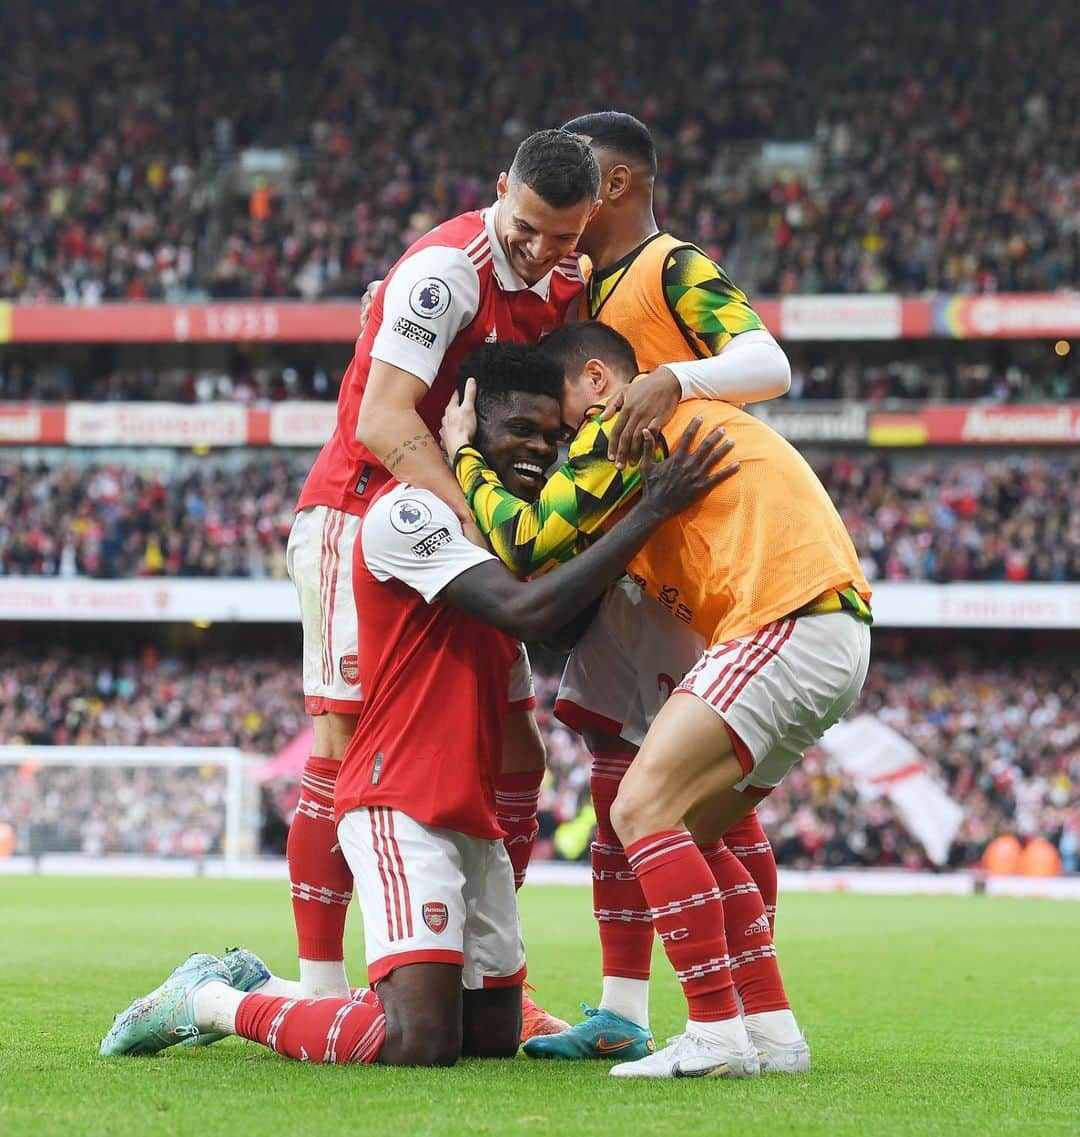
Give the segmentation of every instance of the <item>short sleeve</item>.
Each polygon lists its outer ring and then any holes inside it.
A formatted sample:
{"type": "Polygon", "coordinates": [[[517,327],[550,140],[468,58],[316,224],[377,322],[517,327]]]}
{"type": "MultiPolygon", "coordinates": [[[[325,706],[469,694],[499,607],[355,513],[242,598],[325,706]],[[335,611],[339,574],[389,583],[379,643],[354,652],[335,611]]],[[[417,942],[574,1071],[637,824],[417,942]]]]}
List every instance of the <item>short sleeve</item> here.
{"type": "Polygon", "coordinates": [[[382,323],[371,346],[373,357],[415,375],[430,386],[439,370],[445,353],[456,336],[475,316],[479,306],[480,285],[476,267],[461,249],[430,245],[408,257],[398,265],[385,287],[382,323]]]}
{"type": "Polygon", "coordinates": [[[462,573],[479,564],[496,559],[490,551],[478,547],[465,537],[460,522],[448,505],[428,491],[408,486],[402,486],[379,498],[370,508],[361,527],[362,550],[365,564],[374,577],[381,582],[395,579],[414,589],[430,604],[442,590],[462,573]]]}

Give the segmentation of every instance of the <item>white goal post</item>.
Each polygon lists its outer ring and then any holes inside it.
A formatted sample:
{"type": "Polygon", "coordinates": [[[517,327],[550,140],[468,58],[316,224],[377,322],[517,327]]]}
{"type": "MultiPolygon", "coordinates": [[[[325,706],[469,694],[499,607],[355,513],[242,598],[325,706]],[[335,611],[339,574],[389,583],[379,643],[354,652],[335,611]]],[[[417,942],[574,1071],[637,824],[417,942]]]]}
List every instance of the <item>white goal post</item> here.
{"type": "MultiPolygon", "coordinates": [[[[224,772],[224,822],[221,853],[228,864],[252,858],[258,851],[259,786],[251,771],[265,760],[263,756],[248,754],[235,748],[155,746],[38,746],[4,745],[0,747],[0,769],[13,766],[81,768],[220,767],[224,772]]],[[[5,820],[4,802],[0,800],[0,821],[5,820]]],[[[107,814],[108,800],[102,803],[107,814]]]]}

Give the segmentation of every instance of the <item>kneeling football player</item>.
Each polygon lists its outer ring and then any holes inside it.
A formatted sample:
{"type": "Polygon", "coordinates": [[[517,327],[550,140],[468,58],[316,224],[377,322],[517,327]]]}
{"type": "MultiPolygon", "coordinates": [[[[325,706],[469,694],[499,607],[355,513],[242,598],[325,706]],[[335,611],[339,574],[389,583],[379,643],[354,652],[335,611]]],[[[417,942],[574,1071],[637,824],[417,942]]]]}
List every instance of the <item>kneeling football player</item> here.
{"type": "MultiPolygon", "coordinates": [[[[718,430],[690,450],[700,422],[694,420],[666,461],[654,465],[652,439],[642,464],[643,488],[639,504],[581,556],[534,582],[521,582],[486,549],[470,543],[451,509],[429,491],[391,481],[369,509],[357,546],[354,579],[362,648],[358,666],[366,696],[361,722],[343,762],[335,797],[339,841],[355,877],[364,920],[370,988],[351,998],[302,999],[269,992],[268,974],[249,953],[192,956],[157,989],[120,1014],[100,1046],[102,1055],[146,1054],[189,1040],[236,1034],[298,1059],[315,1062],[450,1065],[461,1056],[510,1057],[518,1047],[525,961],[516,906],[513,873],[496,817],[495,796],[507,703],[522,696],[514,687],[524,659],[520,639],[538,637],[566,623],[603,591],[664,521],[737,471],[737,465],[720,466],[730,447],[718,430]]],[[[462,375],[481,373],[477,443],[504,483],[524,497],[538,493],[562,432],[559,367],[537,352],[503,343],[466,360],[462,375]]]]}

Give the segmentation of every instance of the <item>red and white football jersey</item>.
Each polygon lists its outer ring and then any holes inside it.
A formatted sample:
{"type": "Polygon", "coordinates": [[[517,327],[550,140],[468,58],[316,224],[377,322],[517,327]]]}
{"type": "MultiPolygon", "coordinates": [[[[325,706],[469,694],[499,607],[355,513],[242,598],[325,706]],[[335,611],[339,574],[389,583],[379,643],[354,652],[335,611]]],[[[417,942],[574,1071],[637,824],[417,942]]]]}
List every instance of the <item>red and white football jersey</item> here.
{"type": "Polygon", "coordinates": [[[416,375],[430,387],[418,406],[420,416],[436,438],[444,411],[454,392],[459,365],[468,354],[485,343],[511,341],[534,343],[566,321],[568,312],[574,311],[583,287],[576,254],[563,259],[544,279],[528,287],[513,269],[495,233],[496,204],[486,210],[469,212],[447,221],[414,243],[394,266],[376,296],[367,323],[340,387],[336,430],[316,460],[301,493],[297,509],[320,505],[362,515],[374,493],[388,476],[376,457],[356,440],[357,419],[372,359],[381,360],[416,375]]]}
{"type": "Polygon", "coordinates": [[[451,509],[431,492],[392,481],[372,500],[355,547],[353,580],[359,629],[358,674],[366,699],[336,783],[335,808],[338,818],[358,807],[387,806],[403,811],[418,822],[479,838],[496,839],[504,836],[495,814],[495,781],[500,771],[511,672],[521,653],[519,641],[434,598],[453,580],[474,566],[496,558],[469,541],[451,509]]]}

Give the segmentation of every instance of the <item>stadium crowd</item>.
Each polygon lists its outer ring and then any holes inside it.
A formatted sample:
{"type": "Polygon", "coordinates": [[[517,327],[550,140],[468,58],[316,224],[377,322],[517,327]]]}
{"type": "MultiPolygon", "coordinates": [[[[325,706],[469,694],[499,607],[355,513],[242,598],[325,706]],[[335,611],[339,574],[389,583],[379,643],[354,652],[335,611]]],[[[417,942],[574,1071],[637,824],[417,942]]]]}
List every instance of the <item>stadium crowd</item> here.
{"type": "Polygon", "coordinates": [[[21,300],[145,299],[201,291],[228,297],[355,295],[390,264],[409,240],[441,218],[488,202],[494,175],[520,136],[586,110],[614,106],[635,111],[653,127],[663,159],[658,207],[661,224],[694,237],[755,293],[1045,289],[1080,280],[1080,77],[1061,46],[1080,37],[1076,5],[1048,0],[1034,21],[1018,6],[955,0],[932,11],[910,2],[888,7],[792,0],[747,6],[627,6],[611,0],[578,0],[560,12],[522,9],[508,22],[482,2],[467,11],[412,2],[356,8],[342,0],[264,17],[256,0],[208,6],[185,0],[158,13],[149,33],[136,3],[41,6],[18,0],[0,16],[8,50],[0,87],[0,297],[21,300]],[[296,173],[235,188],[229,162],[244,147],[275,148],[296,173]],[[801,140],[805,158],[756,169],[758,142],[801,140]]]}
{"type": "Polygon", "coordinates": [[[231,659],[211,654],[198,656],[197,664],[160,653],[156,647],[146,645],[139,653],[118,657],[51,647],[46,654],[33,656],[10,647],[0,653],[0,744],[60,745],[236,747],[255,754],[273,754],[299,733],[307,721],[293,672],[279,656],[253,656],[231,659]]]}
{"type": "Polygon", "coordinates": [[[274,455],[236,467],[206,462],[167,473],[148,460],[146,468],[114,464],[79,465],[42,459],[23,463],[0,457],[0,574],[105,577],[157,576],[269,578],[285,576],[284,551],[300,486],[311,460],[274,455]]]}
{"type": "MultiPolygon", "coordinates": [[[[242,465],[226,465],[207,458],[168,470],[155,465],[91,464],[0,458],[0,574],[109,577],[156,576],[282,578],[292,511],[311,458],[300,453],[247,459],[242,465]]],[[[1047,457],[1030,453],[1005,458],[901,459],[873,452],[836,455],[817,457],[815,466],[843,514],[870,580],[989,581],[1080,581],[1080,460],[1075,454],[1047,457]]]]}
{"type": "MultiPolygon", "coordinates": [[[[880,362],[832,343],[824,348],[789,342],[785,346],[792,363],[792,384],[786,400],[849,400],[882,403],[904,400],[925,402],[958,401],[994,403],[1055,402],[1080,398],[1080,351],[1065,358],[1053,357],[1043,344],[1039,353],[998,346],[992,358],[966,359],[953,350],[938,352],[924,343],[909,347],[904,356],[880,362]]],[[[234,402],[247,406],[264,406],[292,399],[336,400],[342,371],[299,357],[286,363],[256,364],[239,353],[220,365],[170,368],[101,366],[93,359],[81,365],[42,361],[27,353],[0,357],[0,400],[41,403],[77,401],[160,401],[194,404],[234,402]]]]}
{"type": "Polygon", "coordinates": [[[248,406],[264,406],[289,400],[336,400],[341,376],[307,360],[281,365],[256,365],[239,355],[221,365],[178,368],[134,367],[113,368],[52,362],[44,364],[28,356],[0,358],[0,399],[19,402],[62,403],[73,401],[106,402],[165,402],[187,404],[230,402],[248,406]]]}
{"type": "MultiPolygon", "coordinates": [[[[951,853],[952,865],[975,865],[988,842],[1002,832],[1045,836],[1058,847],[1066,871],[1080,871],[1080,724],[1075,717],[1079,680],[1066,659],[984,663],[973,655],[932,656],[884,633],[857,711],[872,712],[919,747],[966,816],[951,853]]],[[[304,727],[304,715],[293,662],[274,655],[235,659],[201,658],[196,666],[147,650],[119,661],[59,650],[37,659],[10,649],[0,657],[0,744],[235,745],[253,753],[271,755],[304,727]]],[[[28,763],[0,766],[0,821],[15,825],[20,850],[54,848],[87,852],[139,852],[175,855],[221,851],[223,776],[217,768],[78,769],[28,763]]],[[[926,858],[884,798],[866,799],[815,749],[760,808],[780,863],[789,866],[925,866],[926,858]]],[[[541,855],[553,853],[551,838],[560,824],[574,820],[587,803],[589,758],[579,739],[551,715],[558,675],[548,668],[536,674],[539,720],[547,745],[551,774],[541,801],[541,855]]],[[[292,780],[267,784],[264,791],[263,852],[280,853],[297,790],[292,780]]]]}
{"type": "Polygon", "coordinates": [[[950,401],[1001,404],[1066,401],[1080,398],[1080,359],[1053,357],[1043,344],[1041,354],[1008,351],[997,346],[993,356],[967,359],[951,343],[948,350],[940,350],[928,344],[908,345],[904,356],[880,361],[869,357],[864,345],[855,351],[834,343],[827,346],[786,343],[785,348],[791,361],[792,383],[785,400],[847,400],[892,405],[901,400],[934,403],[950,401]]]}
{"type": "Polygon", "coordinates": [[[843,516],[869,580],[986,581],[1080,581],[1080,458],[1074,453],[1056,458],[1026,455],[977,461],[932,459],[902,465],[884,456],[833,457],[817,464],[817,470],[843,516]]]}
{"type": "Polygon", "coordinates": [[[18,766],[0,766],[0,819],[15,828],[17,853],[77,853],[87,856],[126,854],[177,857],[220,855],[225,828],[225,781],[220,767],[65,767],[36,764],[30,761],[18,766]]]}

